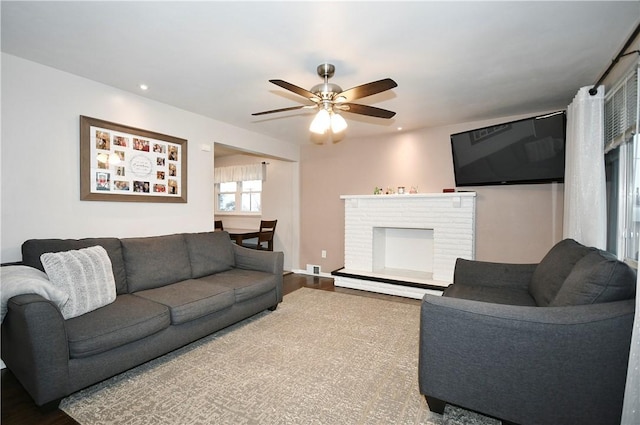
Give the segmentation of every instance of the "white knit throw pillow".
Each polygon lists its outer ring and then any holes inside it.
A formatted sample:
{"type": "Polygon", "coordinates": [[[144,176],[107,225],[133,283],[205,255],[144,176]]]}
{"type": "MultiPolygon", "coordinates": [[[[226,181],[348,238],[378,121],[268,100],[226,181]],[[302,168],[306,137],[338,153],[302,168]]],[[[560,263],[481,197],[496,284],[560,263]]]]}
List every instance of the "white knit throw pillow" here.
{"type": "Polygon", "coordinates": [[[65,319],[76,317],[111,303],[115,301],[116,295],[115,281],[111,262],[105,249],[101,246],[94,246],[84,249],[53,253],[43,253],[40,258],[46,273],[52,283],[70,296],[61,311],[65,319]]]}

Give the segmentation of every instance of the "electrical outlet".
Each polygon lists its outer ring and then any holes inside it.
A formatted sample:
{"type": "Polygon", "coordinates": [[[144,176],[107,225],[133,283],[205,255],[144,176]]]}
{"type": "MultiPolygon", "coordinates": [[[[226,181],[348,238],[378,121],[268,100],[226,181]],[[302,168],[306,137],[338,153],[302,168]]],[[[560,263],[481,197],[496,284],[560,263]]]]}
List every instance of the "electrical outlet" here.
{"type": "Polygon", "coordinates": [[[321,253],[321,257],[323,258],[327,258],[327,252],[326,250],[322,250],[321,253]]]}

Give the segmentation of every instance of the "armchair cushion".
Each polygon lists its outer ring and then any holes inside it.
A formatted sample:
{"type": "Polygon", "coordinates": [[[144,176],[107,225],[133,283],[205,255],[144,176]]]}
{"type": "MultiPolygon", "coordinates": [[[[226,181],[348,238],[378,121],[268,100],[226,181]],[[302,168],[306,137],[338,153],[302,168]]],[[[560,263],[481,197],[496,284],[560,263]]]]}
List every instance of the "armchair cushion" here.
{"type": "Polygon", "coordinates": [[[525,306],[536,306],[535,300],[531,296],[528,291],[520,289],[516,287],[512,288],[505,288],[488,286],[455,284],[450,286],[444,291],[443,296],[502,304],[525,306]]]}
{"type": "Polygon", "coordinates": [[[501,263],[471,260],[457,258],[455,266],[453,283],[457,285],[487,286],[496,288],[501,287],[528,291],[532,276],[536,269],[537,264],[523,264],[501,263]]]}
{"type": "Polygon", "coordinates": [[[586,247],[571,239],[564,239],[556,244],[545,256],[538,265],[533,274],[529,287],[529,291],[535,300],[538,306],[544,307],[549,305],[555,297],[566,279],[570,274],[577,262],[589,253],[594,251],[594,248],[586,247]]]}
{"type": "Polygon", "coordinates": [[[588,254],[578,261],[555,297],[549,305],[554,306],[561,306],[580,305],[618,301],[632,298],[635,294],[636,277],[634,271],[627,265],[608,252],[597,250],[588,254]]]}

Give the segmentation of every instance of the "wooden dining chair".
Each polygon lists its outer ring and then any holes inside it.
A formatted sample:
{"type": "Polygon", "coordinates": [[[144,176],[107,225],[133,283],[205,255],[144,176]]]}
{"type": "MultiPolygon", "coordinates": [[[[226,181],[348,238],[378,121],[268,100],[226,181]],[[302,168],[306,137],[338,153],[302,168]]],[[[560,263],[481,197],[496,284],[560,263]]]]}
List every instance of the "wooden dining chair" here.
{"type": "Polygon", "coordinates": [[[243,243],[243,246],[254,249],[263,250],[273,251],[273,242],[277,220],[261,220],[258,238],[256,243],[243,243]]]}
{"type": "Polygon", "coordinates": [[[214,229],[217,230],[224,230],[224,229],[223,225],[222,220],[214,220],[214,229]]]}

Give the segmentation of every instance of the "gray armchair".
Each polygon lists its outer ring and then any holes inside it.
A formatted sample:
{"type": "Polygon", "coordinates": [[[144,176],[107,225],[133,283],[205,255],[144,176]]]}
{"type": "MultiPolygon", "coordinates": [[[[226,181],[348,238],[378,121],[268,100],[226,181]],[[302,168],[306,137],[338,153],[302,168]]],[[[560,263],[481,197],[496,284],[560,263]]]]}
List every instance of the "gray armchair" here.
{"type": "Polygon", "coordinates": [[[572,240],[559,242],[538,265],[519,265],[457,260],[453,283],[441,297],[430,295],[424,297],[421,309],[419,380],[421,394],[425,395],[431,410],[441,413],[447,403],[502,419],[504,423],[532,424],[619,424],[621,414],[635,306],[635,271],[605,252],[583,246],[572,240]]]}

